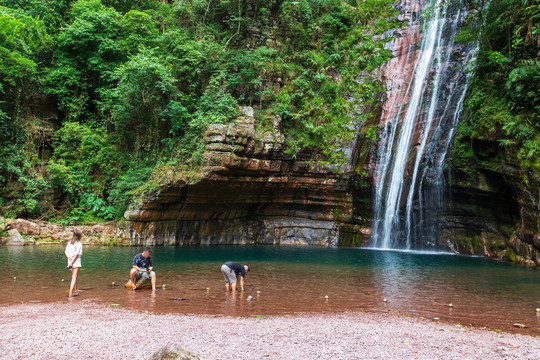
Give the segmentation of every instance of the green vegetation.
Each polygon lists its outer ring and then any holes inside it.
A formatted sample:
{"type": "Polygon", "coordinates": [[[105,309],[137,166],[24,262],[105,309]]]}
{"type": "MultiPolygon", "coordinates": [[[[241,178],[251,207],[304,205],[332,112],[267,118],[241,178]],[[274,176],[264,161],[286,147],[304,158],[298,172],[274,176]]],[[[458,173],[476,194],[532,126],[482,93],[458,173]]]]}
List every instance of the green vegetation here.
{"type": "MultiPolygon", "coordinates": [[[[455,145],[454,164],[472,176],[476,164],[489,168],[501,167],[506,163],[515,164],[524,170],[540,171],[540,8],[536,0],[492,0],[488,11],[477,12],[474,21],[483,23],[480,40],[481,49],[478,57],[475,77],[469,89],[466,105],[469,115],[468,120],[461,123],[455,145]],[[496,143],[506,151],[489,150],[483,143],[496,143]]],[[[463,39],[470,39],[474,30],[464,34],[463,39]]],[[[473,0],[469,0],[474,5],[479,5],[473,0]]]]}
{"type": "MultiPolygon", "coordinates": [[[[275,118],[279,116],[286,139],[286,152],[293,156],[302,151],[318,153],[321,161],[340,162],[342,158],[337,148],[351,137],[351,112],[358,101],[369,102],[380,85],[370,79],[357,82],[361,73],[375,68],[391,56],[373,36],[395,26],[389,19],[396,12],[391,6],[394,0],[177,0],[165,1],[143,0],[0,0],[0,210],[6,216],[25,216],[72,221],[108,220],[121,217],[134,192],[152,188],[152,173],[162,172],[164,167],[196,174],[203,160],[201,134],[209,123],[228,123],[237,117],[238,106],[254,106],[259,127],[271,129],[275,118]]],[[[515,73],[516,85],[526,75],[515,73]]]]}

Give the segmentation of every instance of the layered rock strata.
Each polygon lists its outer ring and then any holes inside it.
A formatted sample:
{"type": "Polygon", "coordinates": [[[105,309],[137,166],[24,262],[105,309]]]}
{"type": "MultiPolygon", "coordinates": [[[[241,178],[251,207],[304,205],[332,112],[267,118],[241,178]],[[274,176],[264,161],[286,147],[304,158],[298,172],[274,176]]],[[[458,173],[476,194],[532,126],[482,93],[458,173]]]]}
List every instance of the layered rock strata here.
{"type": "MultiPolygon", "coordinates": [[[[271,244],[364,245],[370,236],[370,209],[373,203],[370,179],[364,173],[374,174],[373,147],[359,136],[354,147],[351,163],[353,170],[318,163],[316,154],[301,154],[295,158],[282,153],[284,140],[277,120],[274,131],[264,133],[256,130],[252,109],[244,108],[244,115],[231,125],[211,125],[205,135],[206,147],[206,165],[196,182],[169,169],[164,176],[170,178],[169,183],[133,202],[125,215],[127,222],[127,237],[132,244],[196,245],[231,244],[271,244]]],[[[540,263],[539,249],[540,197],[538,174],[527,174],[507,161],[504,166],[481,168],[473,181],[468,175],[453,172],[451,194],[436,212],[442,214],[438,245],[459,253],[480,254],[529,264],[540,263]]],[[[417,45],[422,36],[419,23],[421,4],[417,1],[402,0],[395,5],[401,12],[398,19],[410,25],[387,34],[394,38],[388,45],[395,57],[378,75],[389,91],[382,95],[379,108],[370,108],[368,112],[375,114],[368,126],[378,121],[383,128],[411,101],[405,92],[418,56],[417,45]]],[[[412,144],[414,153],[422,134],[416,130],[412,144]]],[[[461,56],[459,51],[454,51],[449,58],[452,62],[461,56]]],[[[450,135],[442,142],[446,147],[452,140],[450,135]]],[[[410,164],[403,175],[410,176],[410,164]]]]}
{"type": "Polygon", "coordinates": [[[242,108],[243,115],[230,125],[215,124],[210,126],[204,135],[206,164],[203,170],[204,175],[194,183],[184,180],[174,181],[132,203],[125,214],[130,242],[138,244],[185,245],[248,244],[293,244],[328,245],[362,242],[363,236],[353,206],[350,187],[351,177],[343,174],[345,170],[335,165],[319,163],[316,155],[300,154],[295,158],[283,153],[283,138],[277,120],[273,131],[263,133],[256,130],[252,108],[242,108]]]}

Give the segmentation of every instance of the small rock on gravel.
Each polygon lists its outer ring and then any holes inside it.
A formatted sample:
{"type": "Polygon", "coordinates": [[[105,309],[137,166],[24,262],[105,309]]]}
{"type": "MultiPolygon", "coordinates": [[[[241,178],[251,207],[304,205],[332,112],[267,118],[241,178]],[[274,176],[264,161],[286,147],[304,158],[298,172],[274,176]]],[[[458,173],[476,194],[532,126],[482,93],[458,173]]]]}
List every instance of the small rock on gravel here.
{"type": "Polygon", "coordinates": [[[170,344],[155,352],[149,360],[205,360],[199,356],[185,350],[176,344],[170,344]]]}

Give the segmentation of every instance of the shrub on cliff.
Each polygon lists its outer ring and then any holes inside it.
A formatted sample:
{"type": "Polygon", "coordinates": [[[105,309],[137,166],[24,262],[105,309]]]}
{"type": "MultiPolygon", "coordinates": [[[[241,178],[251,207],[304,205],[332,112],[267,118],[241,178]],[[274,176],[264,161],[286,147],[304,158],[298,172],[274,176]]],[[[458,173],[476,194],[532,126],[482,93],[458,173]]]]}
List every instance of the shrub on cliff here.
{"type": "Polygon", "coordinates": [[[466,106],[469,114],[468,119],[460,124],[460,129],[456,141],[456,150],[453,161],[466,171],[469,164],[480,162],[489,167],[499,167],[506,161],[513,162],[512,156],[508,159],[486,159],[480,154],[476,153],[471,145],[475,140],[496,141],[511,154],[515,154],[522,168],[536,171],[540,170],[540,30],[540,9],[534,0],[495,0],[490,2],[489,11],[479,12],[483,17],[480,21],[483,25],[483,31],[479,32],[480,50],[477,61],[476,73],[467,95],[466,106]]]}
{"type": "Polygon", "coordinates": [[[369,102],[380,85],[368,79],[358,83],[358,75],[365,70],[372,70],[390,56],[373,36],[395,26],[388,20],[394,12],[392,0],[303,0],[299,1],[271,0],[176,1],[172,2],[110,0],[45,0],[17,1],[0,0],[0,20],[5,26],[0,26],[0,50],[11,56],[0,59],[13,65],[0,69],[3,75],[0,99],[1,156],[9,166],[0,165],[1,188],[10,189],[10,201],[5,190],[2,195],[14,214],[84,217],[75,212],[90,212],[96,217],[111,217],[107,207],[113,207],[115,216],[120,216],[131,193],[147,181],[153,167],[164,165],[193,169],[202,162],[202,132],[209,123],[228,123],[237,116],[237,106],[254,106],[259,127],[273,128],[273,119],[279,116],[286,141],[286,151],[294,157],[300,152],[316,153],[321,161],[339,162],[344,160],[340,150],[351,137],[356,119],[350,115],[358,101],[369,102]],[[44,94],[56,102],[57,116],[39,118],[29,105],[44,94]],[[37,137],[25,130],[32,121],[46,123],[57,134],[37,137]],[[31,206],[35,201],[45,206],[31,206]]]}

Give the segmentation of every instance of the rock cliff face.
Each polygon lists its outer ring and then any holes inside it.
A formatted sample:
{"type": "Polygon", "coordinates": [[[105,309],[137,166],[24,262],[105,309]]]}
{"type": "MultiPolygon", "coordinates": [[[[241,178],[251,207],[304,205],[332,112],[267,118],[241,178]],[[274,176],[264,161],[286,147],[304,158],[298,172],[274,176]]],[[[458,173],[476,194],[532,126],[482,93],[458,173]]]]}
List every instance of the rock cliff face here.
{"type": "MultiPolygon", "coordinates": [[[[436,247],[467,254],[479,254],[531,265],[540,264],[540,173],[522,169],[510,148],[501,148],[497,143],[470,139],[463,139],[471,144],[476,161],[470,164],[467,173],[454,168],[450,177],[445,180],[449,186],[444,189],[443,200],[437,208],[426,206],[426,215],[420,217],[425,224],[430,216],[438,228],[437,236],[428,236],[436,247]]],[[[395,57],[379,70],[379,76],[387,91],[382,95],[380,122],[382,140],[379,144],[379,158],[395,152],[397,146],[382,148],[388,124],[401,118],[411,101],[406,90],[415,68],[421,57],[420,39],[428,35],[420,33],[420,6],[418,1],[401,0],[395,4],[402,14],[397,17],[407,26],[391,31],[386,35],[394,38],[386,44],[395,57]]],[[[459,73],[452,70],[441,92],[436,108],[446,110],[433,113],[435,121],[446,120],[429,130],[413,132],[409,157],[403,176],[403,182],[409,182],[413,172],[411,167],[413,155],[420,146],[422,135],[427,132],[434,138],[438,129],[445,129],[442,134],[449,133],[449,137],[441,137],[435,144],[431,139],[424,148],[433,147],[433,158],[447,153],[439,150],[453,142],[454,130],[449,130],[448,114],[457,114],[457,105],[450,106],[446,101],[463,88],[465,79],[458,83],[459,73]]],[[[467,63],[465,56],[467,49],[451,40],[441,51],[450,54],[443,57],[453,70],[461,63],[467,63]]],[[[417,213],[422,211],[421,202],[413,202],[411,209],[417,213]]],[[[426,164],[425,169],[436,169],[434,165],[443,161],[432,161],[426,164]]],[[[460,27],[460,17],[455,14],[453,26],[460,27]]],[[[406,205],[399,203],[400,212],[395,216],[402,216],[406,205]]],[[[420,126],[428,111],[418,114],[420,126]]],[[[372,171],[377,182],[380,177],[375,166],[372,171]]],[[[424,199],[434,198],[428,187],[424,199]]],[[[385,199],[385,195],[379,199],[375,196],[373,206],[385,199]]],[[[375,212],[374,232],[376,228],[377,211],[375,212]]],[[[420,183],[429,184],[430,177],[420,183]]],[[[455,104],[463,103],[463,96],[455,104]]],[[[413,224],[423,222],[413,220],[413,224]]],[[[447,158],[453,156],[449,151],[447,158]]],[[[426,97],[431,91],[425,91],[426,97]]],[[[415,239],[423,238],[417,235],[415,239]]]]}
{"type": "Polygon", "coordinates": [[[230,125],[211,125],[204,136],[206,143],[204,175],[196,182],[181,180],[173,181],[152,194],[148,194],[132,204],[125,214],[130,239],[134,243],[173,245],[256,244],[296,244],[333,245],[360,242],[369,231],[361,228],[362,223],[355,212],[351,192],[352,177],[335,165],[319,164],[316,155],[301,154],[295,158],[282,153],[283,139],[277,122],[273,132],[263,133],[256,131],[252,108],[242,108],[243,116],[230,125]]]}
{"type": "Polygon", "coordinates": [[[474,143],[473,150],[477,157],[476,163],[472,163],[468,173],[458,170],[452,175],[452,201],[444,211],[442,237],[450,248],[460,253],[485,255],[515,262],[540,265],[540,173],[522,169],[511,149],[503,148],[493,142],[465,140],[474,143]]]}
{"type": "Polygon", "coordinates": [[[391,31],[388,35],[392,40],[386,44],[394,56],[381,70],[386,92],[380,122],[381,128],[374,174],[375,181],[373,236],[374,247],[415,250],[440,250],[443,246],[437,241],[442,204],[446,201],[444,176],[445,162],[461,113],[463,101],[467,88],[469,73],[463,69],[474,59],[476,46],[457,41],[459,32],[466,24],[467,13],[457,3],[447,4],[442,0],[418,1],[403,0],[397,6],[402,13],[403,28],[391,31]]]}
{"type": "MultiPolygon", "coordinates": [[[[374,174],[373,158],[376,144],[359,136],[354,146],[350,169],[319,163],[317,154],[303,153],[294,158],[282,152],[284,141],[277,120],[273,131],[264,133],[257,131],[252,108],[242,108],[243,116],[231,125],[210,125],[205,135],[205,165],[196,181],[169,170],[165,176],[170,179],[169,183],[133,202],[125,213],[128,242],[135,244],[180,245],[250,244],[364,245],[371,236],[372,183],[367,173],[374,174]]],[[[538,173],[526,173],[515,163],[511,155],[498,153],[505,150],[493,144],[477,144],[479,153],[486,153],[486,161],[477,165],[475,175],[452,170],[450,195],[437,211],[441,216],[438,244],[458,253],[478,254],[530,264],[540,264],[540,182],[538,173]]],[[[379,122],[383,128],[400,109],[394,106],[410,102],[404,91],[417,57],[416,45],[421,37],[418,22],[420,16],[419,2],[405,0],[396,5],[403,12],[399,19],[415,26],[397,30],[389,35],[397,37],[388,44],[396,57],[378,74],[390,91],[382,95],[378,106],[369,109],[375,116],[366,124],[371,126],[379,122]]],[[[414,136],[413,146],[421,135],[418,131],[414,136]]],[[[459,52],[454,52],[450,60],[460,57],[459,52]]],[[[446,147],[452,139],[450,135],[445,141],[446,147]]]]}

